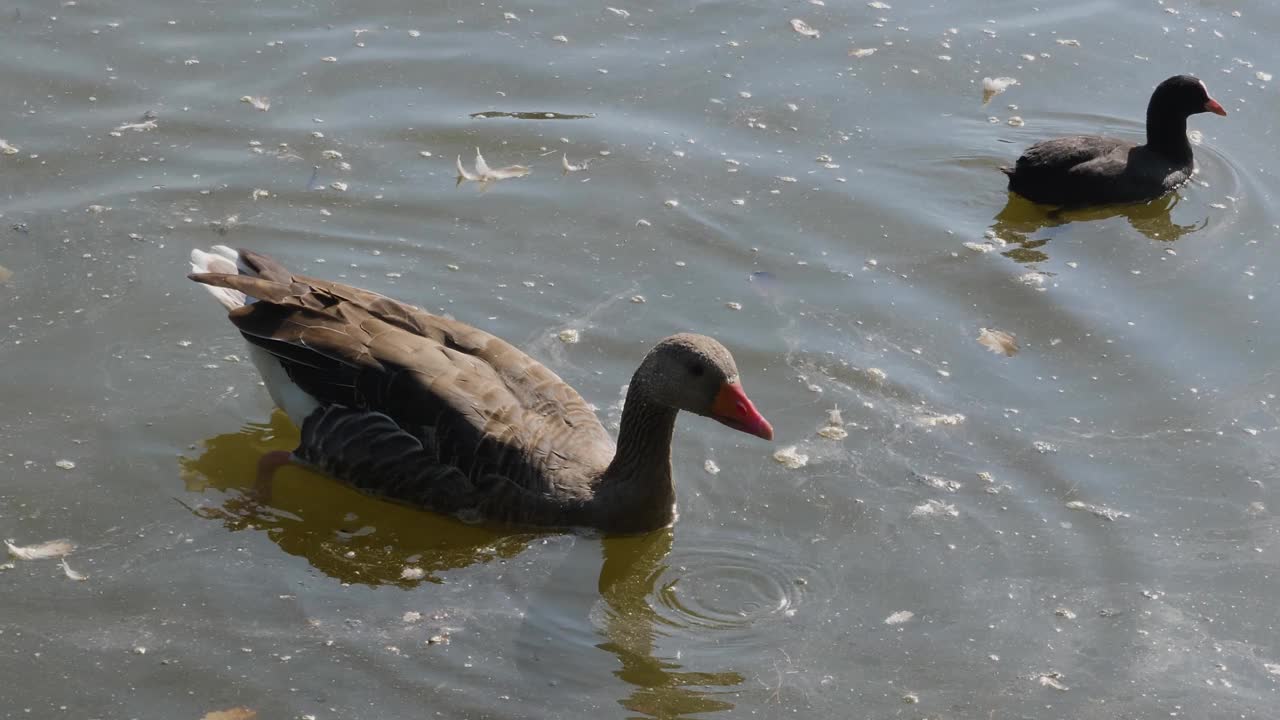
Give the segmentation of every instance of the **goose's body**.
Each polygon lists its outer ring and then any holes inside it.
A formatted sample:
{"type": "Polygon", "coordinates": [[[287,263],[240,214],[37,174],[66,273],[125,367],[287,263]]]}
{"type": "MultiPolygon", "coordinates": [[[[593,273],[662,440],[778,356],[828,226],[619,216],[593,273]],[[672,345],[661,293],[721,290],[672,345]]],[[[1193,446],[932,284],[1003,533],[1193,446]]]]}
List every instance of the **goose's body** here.
{"type": "Polygon", "coordinates": [[[589,405],[553,372],[503,340],[481,330],[352,286],[293,274],[266,255],[218,246],[210,253],[192,251],[193,274],[229,311],[229,318],[250,344],[252,358],[274,401],[301,427],[301,442],[292,457],[365,492],[444,513],[523,525],[592,527],[611,532],[637,532],[664,526],[675,518],[669,450],[677,411],[683,409],[709,416],[742,431],[771,439],[772,430],[741,391],[731,355],[712,338],[680,334],[663,341],[646,357],[630,386],[616,446],[589,405]]]}
{"type": "Polygon", "coordinates": [[[1210,97],[1203,82],[1195,77],[1183,75],[1169,78],[1156,87],[1149,101],[1146,119],[1147,142],[1141,145],[1121,140],[1093,135],[1072,136],[1043,141],[1030,146],[1011,168],[1000,168],[1009,177],[1008,189],[1034,202],[1072,207],[1148,201],[1161,196],[1185,183],[1194,172],[1193,151],[1187,136],[1187,117],[1204,112],[1227,115],[1221,105],[1210,97]]]}

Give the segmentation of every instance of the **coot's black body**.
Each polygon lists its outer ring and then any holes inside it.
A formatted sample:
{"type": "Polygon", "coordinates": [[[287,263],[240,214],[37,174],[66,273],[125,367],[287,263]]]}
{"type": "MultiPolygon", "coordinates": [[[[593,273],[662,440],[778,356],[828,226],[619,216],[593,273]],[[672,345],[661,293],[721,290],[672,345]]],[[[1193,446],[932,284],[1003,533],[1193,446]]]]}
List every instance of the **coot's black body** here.
{"type": "Polygon", "coordinates": [[[1193,76],[1181,75],[1164,80],[1153,92],[1147,110],[1147,143],[1142,145],[1100,136],[1072,136],[1040,142],[1027,149],[1013,168],[1001,168],[1009,177],[1009,190],[1035,202],[1072,207],[1153,200],[1190,179],[1194,166],[1191,145],[1187,137],[1186,122],[1190,115],[1206,112],[1227,115],[1222,106],[1210,97],[1203,82],[1193,76]]]}

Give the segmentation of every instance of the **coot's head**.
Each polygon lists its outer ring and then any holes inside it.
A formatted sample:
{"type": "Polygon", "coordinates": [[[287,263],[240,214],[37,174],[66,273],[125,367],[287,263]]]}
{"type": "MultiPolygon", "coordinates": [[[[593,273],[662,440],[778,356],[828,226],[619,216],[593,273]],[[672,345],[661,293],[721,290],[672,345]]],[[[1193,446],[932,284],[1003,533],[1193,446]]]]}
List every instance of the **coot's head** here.
{"type": "Polygon", "coordinates": [[[1149,119],[1152,115],[1184,117],[1204,112],[1210,112],[1223,116],[1227,114],[1224,108],[1215,100],[1211,98],[1203,81],[1191,75],[1178,75],[1169,78],[1158,85],[1151,97],[1148,112],[1149,119]]]}

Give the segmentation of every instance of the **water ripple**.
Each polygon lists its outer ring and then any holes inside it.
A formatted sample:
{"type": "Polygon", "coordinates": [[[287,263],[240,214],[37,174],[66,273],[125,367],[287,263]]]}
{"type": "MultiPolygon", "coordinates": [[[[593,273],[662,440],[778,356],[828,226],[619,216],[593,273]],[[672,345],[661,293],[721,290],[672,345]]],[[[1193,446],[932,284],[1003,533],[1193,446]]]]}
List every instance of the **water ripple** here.
{"type": "Polygon", "coordinates": [[[717,535],[698,539],[695,544],[674,548],[656,584],[658,590],[649,598],[655,613],[662,622],[680,634],[700,635],[710,632],[718,645],[767,644],[771,634],[761,628],[780,623],[799,614],[815,600],[829,596],[830,587],[816,566],[789,553],[786,545],[766,547],[743,536],[717,535]]]}

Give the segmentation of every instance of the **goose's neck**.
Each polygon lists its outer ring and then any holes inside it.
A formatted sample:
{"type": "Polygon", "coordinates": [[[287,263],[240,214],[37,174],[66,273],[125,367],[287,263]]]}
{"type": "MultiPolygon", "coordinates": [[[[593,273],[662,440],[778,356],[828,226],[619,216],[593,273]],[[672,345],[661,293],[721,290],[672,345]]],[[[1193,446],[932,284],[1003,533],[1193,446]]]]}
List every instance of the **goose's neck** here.
{"type": "Polygon", "coordinates": [[[639,529],[650,529],[668,524],[674,517],[675,496],[671,464],[671,447],[677,413],[676,409],[653,402],[639,378],[633,378],[626,397],[618,437],[616,454],[602,477],[601,498],[628,515],[630,521],[637,524],[639,529]]]}
{"type": "Polygon", "coordinates": [[[1148,107],[1146,127],[1148,147],[1173,161],[1189,163],[1192,161],[1192,148],[1187,135],[1187,117],[1178,115],[1170,115],[1154,107],[1148,107]]]}

